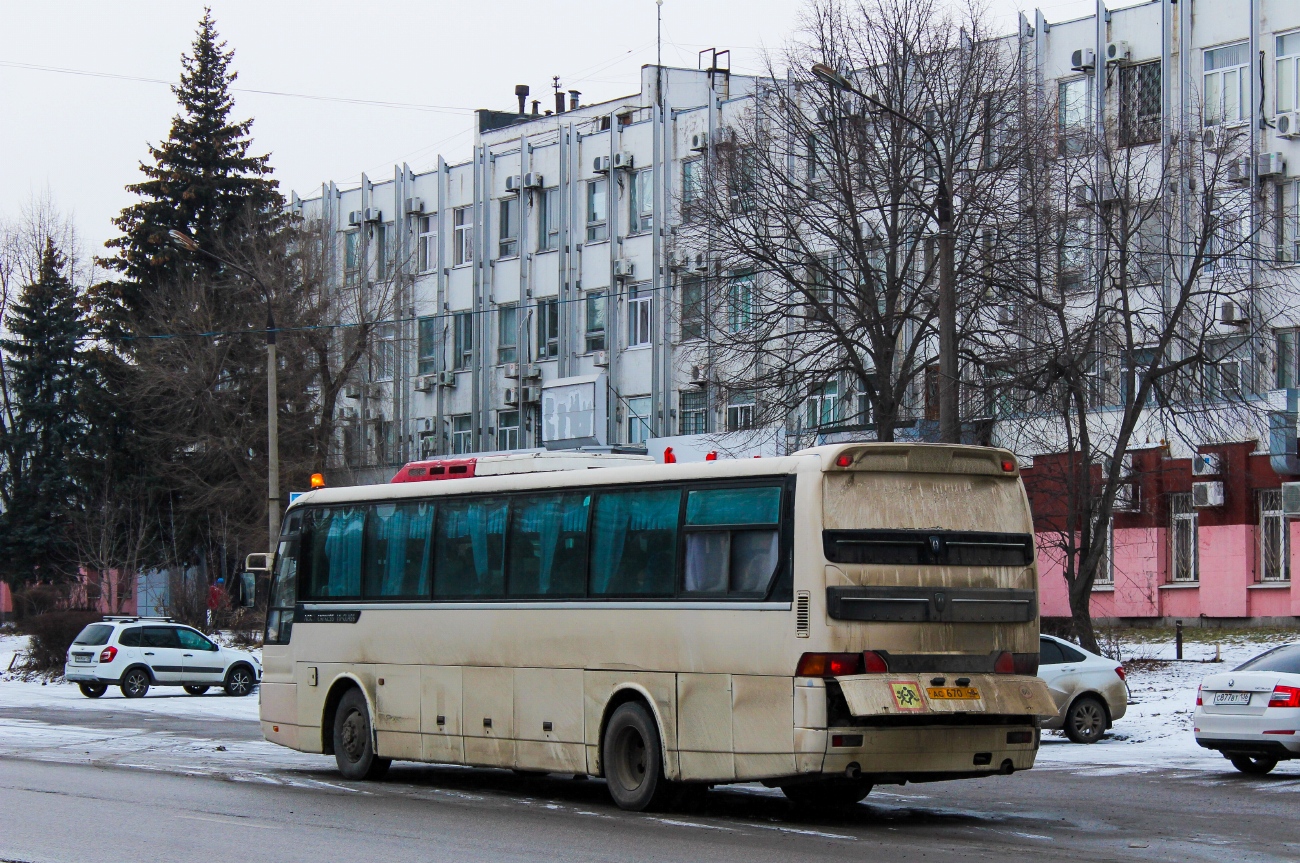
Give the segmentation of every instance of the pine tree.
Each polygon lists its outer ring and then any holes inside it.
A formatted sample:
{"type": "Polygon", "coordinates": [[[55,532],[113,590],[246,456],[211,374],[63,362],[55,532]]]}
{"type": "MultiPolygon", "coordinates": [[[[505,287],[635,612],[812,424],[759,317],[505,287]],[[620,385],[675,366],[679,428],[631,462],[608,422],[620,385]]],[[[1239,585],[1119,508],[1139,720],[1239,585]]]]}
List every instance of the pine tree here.
{"type": "Polygon", "coordinates": [[[0,343],[6,353],[11,422],[1,435],[8,468],[3,477],[4,514],[0,518],[0,545],[4,550],[0,570],[10,582],[54,576],[71,563],[65,535],[76,498],[73,466],[85,428],[79,409],[82,375],[82,342],[89,331],[78,290],[67,277],[67,262],[51,238],[46,243],[36,281],[24,286],[5,323],[11,337],[0,343]]]}

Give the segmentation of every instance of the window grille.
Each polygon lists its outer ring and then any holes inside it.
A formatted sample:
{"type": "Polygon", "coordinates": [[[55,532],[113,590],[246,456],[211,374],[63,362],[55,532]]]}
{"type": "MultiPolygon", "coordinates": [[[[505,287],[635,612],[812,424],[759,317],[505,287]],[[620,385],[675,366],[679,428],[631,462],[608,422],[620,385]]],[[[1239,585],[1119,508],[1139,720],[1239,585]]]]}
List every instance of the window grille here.
{"type": "Polygon", "coordinates": [[[1161,64],[1159,60],[1150,62],[1120,67],[1120,139],[1123,146],[1158,142],[1160,138],[1162,98],[1161,85],[1161,64]]]}
{"type": "Polygon", "coordinates": [[[1170,495],[1171,531],[1170,582],[1195,582],[1199,580],[1197,547],[1198,543],[1198,514],[1192,503],[1192,493],[1174,493],[1170,495]]]}
{"type": "Polygon", "coordinates": [[[1282,582],[1289,581],[1289,546],[1287,524],[1282,508],[1282,493],[1280,489],[1260,490],[1258,497],[1260,514],[1259,580],[1265,582],[1282,582]]]}

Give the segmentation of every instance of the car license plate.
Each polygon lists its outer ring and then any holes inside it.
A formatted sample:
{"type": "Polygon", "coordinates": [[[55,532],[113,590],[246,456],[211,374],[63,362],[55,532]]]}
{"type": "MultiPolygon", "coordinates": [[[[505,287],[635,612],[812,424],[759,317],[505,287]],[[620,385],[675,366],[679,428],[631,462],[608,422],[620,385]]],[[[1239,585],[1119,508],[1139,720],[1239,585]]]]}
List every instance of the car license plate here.
{"type": "Polygon", "coordinates": [[[932,700],[977,700],[981,698],[978,687],[929,687],[926,691],[928,698],[932,700]]]}
{"type": "Polygon", "coordinates": [[[87,664],[91,662],[91,656],[83,654],[74,654],[74,662],[87,664]]]}
{"type": "Polygon", "coordinates": [[[1217,692],[1213,698],[1213,704],[1218,705],[1248,705],[1251,700],[1251,693],[1247,692],[1217,692]]]}

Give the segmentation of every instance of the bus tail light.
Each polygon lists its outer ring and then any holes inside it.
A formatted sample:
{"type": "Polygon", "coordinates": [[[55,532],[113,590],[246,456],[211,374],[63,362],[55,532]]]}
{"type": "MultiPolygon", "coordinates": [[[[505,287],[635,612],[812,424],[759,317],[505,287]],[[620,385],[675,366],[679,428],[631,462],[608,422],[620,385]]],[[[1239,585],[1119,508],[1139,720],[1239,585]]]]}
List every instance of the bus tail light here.
{"type": "Polygon", "coordinates": [[[1014,655],[1008,651],[1003,651],[997,655],[994,664],[994,673],[1001,674],[1013,674],[1017,672],[1015,659],[1014,655]]]}
{"type": "Polygon", "coordinates": [[[852,463],[852,458],[847,454],[842,454],[836,458],[836,464],[838,467],[845,468],[849,467],[852,463]]]}
{"type": "Polygon", "coordinates": [[[874,651],[864,651],[862,655],[863,662],[866,673],[887,673],[889,669],[886,659],[880,654],[874,651]]]}
{"type": "Polygon", "coordinates": [[[99,658],[99,663],[111,663],[114,659],[118,651],[116,647],[109,646],[102,651],[99,658]]]}
{"type": "Polygon", "coordinates": [[[1268,704],[1269,707],[1274,707],[1293,708],[1300,707],[1300,687],[1296,687],[1283,685],[1277,685],[1273,691],[1268,704]]]}
{"type": "Polygon", "coordinates": [[[1010,459],[1003,459],[1001,462],[1001,467],[1003,471],[1009,473],[1014,472],[1016,465],[1014,460],[1010,459]]]}
{"type": "Polygon", "coordinates": [[[832,677],[850,675],[863,673],[863,655],[858,653],[804,653],[798,663],[795,677],[832,677]]]}

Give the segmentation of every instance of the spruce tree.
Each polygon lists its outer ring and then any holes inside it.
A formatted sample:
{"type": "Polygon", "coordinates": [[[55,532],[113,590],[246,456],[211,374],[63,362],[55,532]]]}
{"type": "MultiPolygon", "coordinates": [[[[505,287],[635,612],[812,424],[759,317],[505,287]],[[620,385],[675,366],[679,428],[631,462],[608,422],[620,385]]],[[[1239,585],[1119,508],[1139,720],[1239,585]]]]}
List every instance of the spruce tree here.
{"type": "Polygon", "coordinates": [[[36,280],[23,287],[6,320],[9,337],[0,343],[6,355],[10,403],[10,421],[2,436],[8,468],[3,477],[4,513],[0,520],[0,543],[5,551],[0,570],[13,583],[34,577],[49,578],[74,565],[65,537],[76,496],[73,467],[85,429],[79,408],[83,372],[81,344],[89,331],[79,292],[67,276],[67,262],[51,239],[46,242],[36,280]]]}

